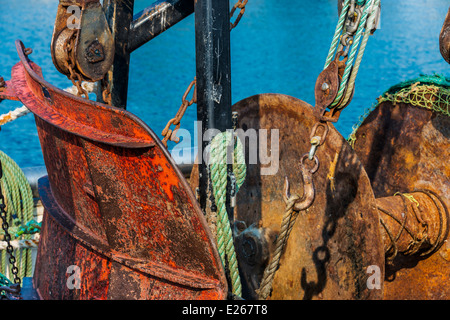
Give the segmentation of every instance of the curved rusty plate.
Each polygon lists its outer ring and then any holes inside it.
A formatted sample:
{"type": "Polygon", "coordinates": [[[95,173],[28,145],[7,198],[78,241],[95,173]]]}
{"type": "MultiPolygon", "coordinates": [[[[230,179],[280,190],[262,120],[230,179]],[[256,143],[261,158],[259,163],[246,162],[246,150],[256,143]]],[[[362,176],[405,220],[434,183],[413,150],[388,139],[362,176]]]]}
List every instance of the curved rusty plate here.
{"type": "MultiPolygon", "coordinates": [[[[430,190],[439,195],[446,206],[450,209],[450,169],[448,162],[450,155],[450,118],[427,109],[412,106],[408,104],[400,103],[394,105],[390,102],[383,102],[375,110],[371,112],[356,132],[356,139],[354,148],[366,170],[370,179],[376,198],[391,196],[397,192],[410,193],[416,190],[430,190]]],[[[450,289],[442,283],[448,283],[450,279],[449,271],[450,265],[450,247],[448,239],[438,252],[425,260],[407,261],[399,261],[400,269],[387,271],[388,278],[396,280],[385,282],[385,293],[386,299],[450,299],[450,289]]]]}
{"type": "Polygon", "coordinates": [[[42,236],[40,242],[33,282],[42,299],[226,299],[227,287],[224,270],[202,212],[186,181],[168,152],[151,129],[131,113],[71,95],[44,81],[39,67],[24,54],[24,46],[19,40],[16,44],[21,61],[12,68],[11,90],[34,114],[48,176],[39,183],[40,196],[45,210],[42,236]],[[78,266],[81,274],[80,290],[75,291],[64,285],[68,266],[78,266]]]}
{"type": "MultiPolygon", "coordinates": [[[[361,164],[352,149],[331,124],[325,144],[318,148],[317,155],[321,165],[313,177],[316,190],[316,197],[311,207],[305,212],[300,213],[290,237],[274,280],[271,299],[381,299],[383,288],[371,290],[367,286],[369,266],[376,265],[384,277],[384,255],[379,226],[379,219],[370,182],[361,164]]],[[[282,193],[285,176],[289,179],[291,186],[291,193],[303,194],[303,182],[300,175],[299,160],[310,148],[310,132],[317,121],[313,113],[313,107],[298,99],[281,94],[263,94],[244,99],[233,106],[233,111],[238,111],[238,125],[249,134],[254,128],[259,139],[258,150],[264,151],[264,144],[267,140],[267,150],[272,150],[266,157],[272,161],[262,161],[264,157],[258,157],[259,161],[255,164],[249,164],[249,154],[256,146],[246,141],[247,178],[237,194],[236,220],[245,221],[247,226],[254,224],[258,227],[266,228],[278,232],[285,209],[282,193]],[[263,137],[267,131],[267,139],[263,137]]]]}

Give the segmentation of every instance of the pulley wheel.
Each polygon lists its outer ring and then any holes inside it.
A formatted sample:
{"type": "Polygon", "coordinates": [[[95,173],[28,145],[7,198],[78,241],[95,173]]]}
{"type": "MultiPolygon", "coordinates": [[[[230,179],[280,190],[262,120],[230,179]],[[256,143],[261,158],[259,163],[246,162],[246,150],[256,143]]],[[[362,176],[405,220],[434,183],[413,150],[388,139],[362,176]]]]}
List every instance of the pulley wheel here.
{"type": "MultiPolygon", "coordinates": [[[[317,148],[319,167],[313,176],[315,188],[315,198],[311,207],[299,214],[289,238],[273,283],[271,299],[380,299],[383,295],[383,288],[377,289],[367,283],[374,266],[384,278],[384,252],[380,233],[379,218],[369,179],[355,153],[331,123],[325,143],[317,148]]],[[[233,106],[233,111],[238,112],[238,127],[246,132],[248,136],[245,141],[247,176],[237,195],[234,221],[244,221],[246,226],[265,230],[266,234],[279,232],[286,205],[283,199],[283,187],[286,176],[289,180],[292,194],[303,195],[303,182],[298,162],[311,149],[310,134],[317,120],[313,114],[313,107],[299,99],[279,94],[261,94],[242,100],[233,106]],[[255,164],[255,151],[257,160],[255,164]]],[[[249,297],[255,297],[253,284],[247,281],[262,276],[245,274],[247,260],[240,255],[239,261],[242,272],[241,277],[250,287],[249,297]]],[[[196,188],[197,167],[194,167],[190,186],[196,188]]],[[[237,253],[242,252],[242,248],[236,247],[237,253]]]]}

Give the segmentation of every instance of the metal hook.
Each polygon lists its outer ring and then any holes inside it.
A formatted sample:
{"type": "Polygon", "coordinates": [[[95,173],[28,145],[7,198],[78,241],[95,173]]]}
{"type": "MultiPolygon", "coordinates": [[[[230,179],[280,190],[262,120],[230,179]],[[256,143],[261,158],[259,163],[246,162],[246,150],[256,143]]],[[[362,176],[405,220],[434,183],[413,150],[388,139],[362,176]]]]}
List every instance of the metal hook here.
{"type": "MultiPolygon", "coordinates": [[[[304,162],[308,157],[310,153],[306,153],[302,158],[300,162],[300,167],[304,185],[303,188],[303,195],[294,205],[294,211],[300,211],[305,210],[311,206],[315,198],[315,189],[313,181],[312,176],[317,170],[319,166],[319,161],[317,157],[318,156],[314,156],[315,166],[311,169],[306,168],[304,162]]],[[[284,186],[284,199],[286,203],[291,197],[289,180],[286,175],[284,186]]]]}

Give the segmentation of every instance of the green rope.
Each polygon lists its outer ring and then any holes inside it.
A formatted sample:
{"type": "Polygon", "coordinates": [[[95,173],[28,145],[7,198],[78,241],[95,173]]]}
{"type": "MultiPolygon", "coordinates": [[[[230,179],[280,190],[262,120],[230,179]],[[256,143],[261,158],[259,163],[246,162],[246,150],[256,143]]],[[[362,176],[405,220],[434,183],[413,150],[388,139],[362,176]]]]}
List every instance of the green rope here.
{"type": "MultiPolygon", "coordinates": [[[[21,238],[27,240],[31,239],[32,233],[29,229],[33,216],[34,202],[30,185],[23,172],[14,160],[7,156],[4,152],[0,151],[0,160],[2,164],[3,172],[3,176],[0,181],[4,195],[6,203],[11,236],[17,239],[21,238]]],[[[19,278],[27,277],[32,275],[32,264],[31,249],[24,248],[22,249],[16,249],[14,253],[17,259],[17,266],[19,270],[19,278]]],[[[0,272],[5,274],[7,269],[7,252],[1,252],[1,267],[0,272]]]]}
{"type": "MultiPolygon", "coordinates": [[[[1,273],[0,274],[0,286],[8,287],[12,285],[13,284],[6,276],[1,273]]],[[[0,291],[0,300],[2,296],[6,294],[5,293],[2,289],[2,291],[0,291]]]]}
{"type": "Polygon", "coordinates": [[[237,261],[233,240],[233,237],[226,207],[227,177],[228,177],[227,162],[227,152],[228,146],[232,146],[233,140],[235,140],[234,144],[233,159],[233,173],[236,179],[236,193],[245,180],[246,168],[242,144],[239,138],[235,138],[232,132],[225,132],[216,135],[211,143],[210,150],[210,168],[213,191],[218,214],[217,225],[217,238],[218,250],[224,267],[226,257],[232,285],[232,291],[234,295],[242,296],[242,290],[237,261]]]}
{"type": "Polygon", "coordinates": [[[370,13],[374,0],[369,0],[367,4],[364,7],[363,13],[355,36],[353,41],[351,50],[347,60],[346,65],[337,95],[334,101],[331,106],[336,106],[340,102],[346,88],[349,77],[353,67],[353,63],[356,56],[356,52],[357,52],[364,28],[365,28],[367,19],[370,13]]]}
{"type": "MultiPolygon", "coordinates": [[[[366,28],[363,36],[355,63],[351,71],[350,79],[348,81],[348,87],[345,93],[344,99],[341,104],[343,106],[347,104],[351,97],[354,89],[356,79],[364,54],[368,41],[371,32],[370,28],[374,23],[376,15],[373,11],[368,18],[366,28]]],[[[375,0],[373,3],[373,7],[376,8],[380,5],[380,0],[375,0]]]]}
{"type": "Polygon", "coordinates": [[[341,34],[343,27],[347,14],[350,4],[350,0],[345,0],[338,22],[333,39],[332,40],[331,46],[327,57],[326,62],[324,69],[326,69],[333,60],[334,56],[334,54],[339,44],[341,34]]]}

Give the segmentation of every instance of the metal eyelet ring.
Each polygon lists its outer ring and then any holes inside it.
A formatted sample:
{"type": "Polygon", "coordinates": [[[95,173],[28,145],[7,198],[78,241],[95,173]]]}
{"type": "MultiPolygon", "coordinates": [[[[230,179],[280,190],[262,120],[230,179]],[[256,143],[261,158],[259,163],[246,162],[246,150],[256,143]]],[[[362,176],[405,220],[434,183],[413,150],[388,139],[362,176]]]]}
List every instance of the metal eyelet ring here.
{"type": "MultiPolygon", "coordinates": [[[[317,155],[314,155],[314,159],[315,163],[314,167],[310,169],[309,170],[310,173],[313,174],[318,170],[319,166],[319,161],[317,155]]],[[[309,159],[309,153],[307,153],[303,155],[300,161],[300,166],[304,168],[306,168],[305,164],[305,160],[308,159],[309,159]]]]}

